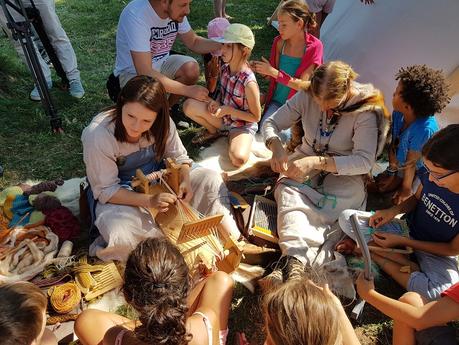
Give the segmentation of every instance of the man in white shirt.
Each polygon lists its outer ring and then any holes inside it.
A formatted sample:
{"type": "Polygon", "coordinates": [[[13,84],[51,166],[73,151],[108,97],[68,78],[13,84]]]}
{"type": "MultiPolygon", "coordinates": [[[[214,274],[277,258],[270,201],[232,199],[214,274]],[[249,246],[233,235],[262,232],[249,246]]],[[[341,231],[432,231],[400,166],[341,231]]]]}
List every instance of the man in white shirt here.
{"type": "Polygon", "coordinates": [[[120,87],[124,86],[126,82],[136,75],[147,75],[157,78],[164,86],[167,92],[171,94],[169,101],[171,106],[176,103],[181,96],[192,98],[202,101],[207,100],[208,90],[204,87],[195,85],[199,77],[199,65],[194,58],[183,55],[170,55],[170,51],[177,37],[182,40],[186,47],[200,55],[221,49],[221,44],[199,36],[191,28],[186,17],[190,12],[190,6],[191,0],[132,0],[124,9],[121,14],[118,26],[116,41],[116,62],[113,76],[119,77],[120,87]]]}

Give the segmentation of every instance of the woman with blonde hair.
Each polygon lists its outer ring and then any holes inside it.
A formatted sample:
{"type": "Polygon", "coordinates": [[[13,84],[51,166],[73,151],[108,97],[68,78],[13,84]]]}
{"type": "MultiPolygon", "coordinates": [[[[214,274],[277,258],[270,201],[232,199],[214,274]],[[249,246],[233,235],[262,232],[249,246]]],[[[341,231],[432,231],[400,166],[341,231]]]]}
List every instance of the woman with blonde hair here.
{"type": "Polygon", "coordinates": [[[298,93],[267,120],[263,127],[263,133],[267,147],[273,152],[271,163],[272,170],[281,174],[275,192],[278,210],[278,226],[279,244],[282,251],[282,256],[273,272],[260,281],[261,285],[266,288],[283,282],[301,277],[305,267],[320,264],[316,258],[320,246],[324,243],[326,231],[336,222],[341,211],[348,208],[364,209],[366,201],[364,177],[372,169],[377,155],[383,148],[388,127],[388,114],[385,108],[382,94],[370,84],[361,84],[355,81],[357,75],[349,65],[340,61],[331,61],[318,67],[313,73],[308,88],[298,93]],[[301,124],[301,142],[297,145],[292,154],[288,155],[279,138],[278,133],[297,122],[301,124]]]}

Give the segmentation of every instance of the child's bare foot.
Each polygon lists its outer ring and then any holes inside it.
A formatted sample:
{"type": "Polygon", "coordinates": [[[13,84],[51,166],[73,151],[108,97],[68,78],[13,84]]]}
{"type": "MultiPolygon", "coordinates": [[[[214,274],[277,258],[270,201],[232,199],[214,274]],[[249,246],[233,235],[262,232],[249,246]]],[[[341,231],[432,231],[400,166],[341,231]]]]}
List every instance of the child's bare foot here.
{"type": "Polygon", "coordinates": [[[348,237],[338,242],[335,248],[335,250],[342,254],[349,255],[354,253],[357,247],[355,241],[348,237]]]}

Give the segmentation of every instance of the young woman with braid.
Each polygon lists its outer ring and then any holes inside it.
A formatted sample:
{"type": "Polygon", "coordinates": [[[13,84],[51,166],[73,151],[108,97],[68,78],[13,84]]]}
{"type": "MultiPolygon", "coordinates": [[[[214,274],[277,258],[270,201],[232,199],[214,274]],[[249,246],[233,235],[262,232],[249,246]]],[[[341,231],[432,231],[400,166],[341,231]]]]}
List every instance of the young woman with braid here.
{"type": "Polygon", "coordinates": [[[193,286],[187,265],[177,248],[165,239],[155,239],[149,238],[139,243],[129,256],[125,269],[123,290],[126,301],[137,311],[138,319],[133,321],[115,314],[89,309],[84,311],[78,318],[75,324],[75,332],[83,345],[105,344],[110,345],[137,345],[156,344],[179,345],[214,345],[225,344],[228,331],[228,316],[232,297],[233,281],[226,273],[216,272],[205,280],[193,286]]]}

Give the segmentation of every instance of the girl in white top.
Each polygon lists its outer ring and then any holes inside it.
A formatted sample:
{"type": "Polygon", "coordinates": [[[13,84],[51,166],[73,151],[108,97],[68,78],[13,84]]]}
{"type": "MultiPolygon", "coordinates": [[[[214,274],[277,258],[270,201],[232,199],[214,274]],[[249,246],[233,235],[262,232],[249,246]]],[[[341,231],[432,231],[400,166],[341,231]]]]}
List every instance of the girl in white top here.
{"type": "Polygon", "coordinates": [[[192,288],[189,270],[179,250],[166,239],[149,239],[140,242],[128,258],[125,269],[123,290],[126,300],[137,312],[138,320],[133,321],[118,315],[92,309],[85,310],[77,319],[75,325],[75,333],[83,345],[130,345],[157,344],[180,345],[217,345],[226,343],[229,311],[232,297],[233,280],[225,272],[217,272],[192,288]]]}

